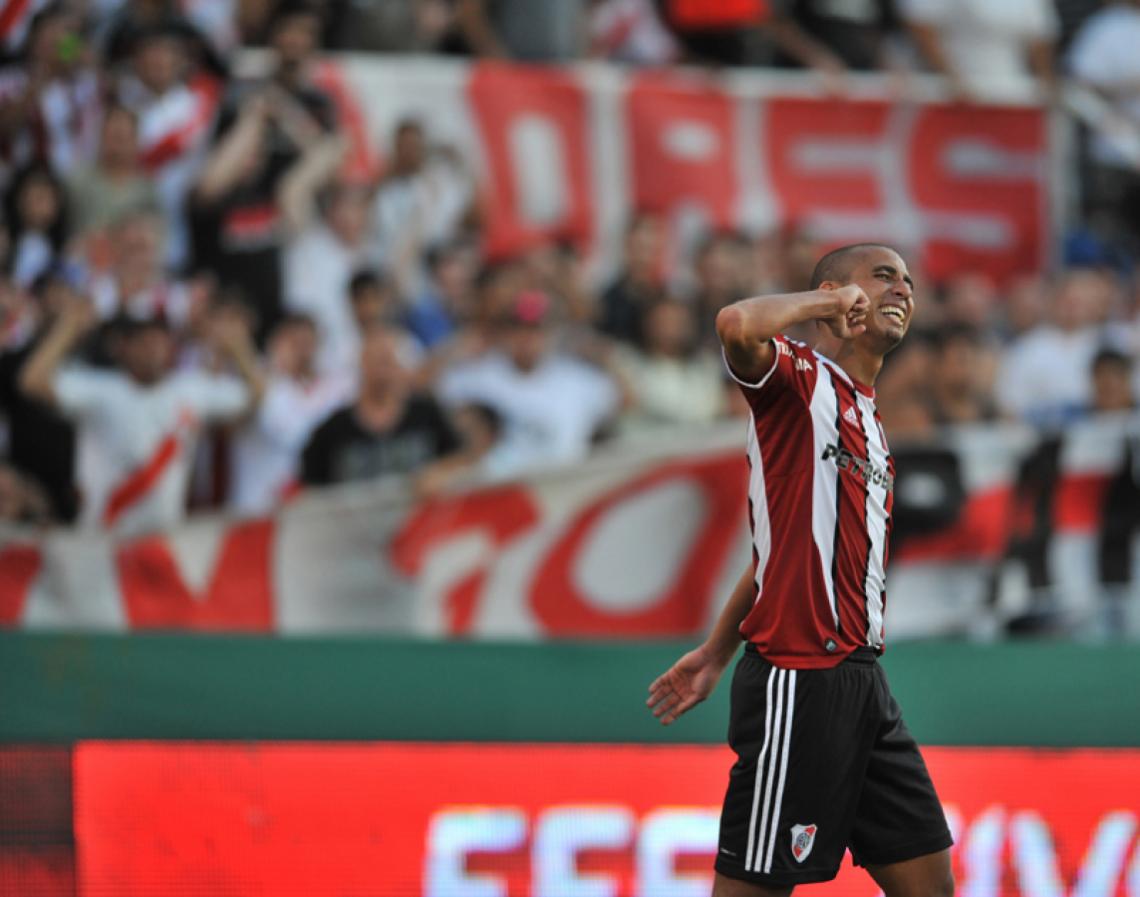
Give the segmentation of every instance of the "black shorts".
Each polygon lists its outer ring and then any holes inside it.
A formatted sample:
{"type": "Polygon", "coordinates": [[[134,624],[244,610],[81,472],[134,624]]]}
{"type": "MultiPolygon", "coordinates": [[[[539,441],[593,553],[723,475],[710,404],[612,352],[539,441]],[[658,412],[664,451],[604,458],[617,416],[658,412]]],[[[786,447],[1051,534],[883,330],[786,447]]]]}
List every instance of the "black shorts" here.
{"type": "Polygon", "coordinates": [[[948,848],[953,843],[943,811],[916,743],[906,728],[882,670],[871,649],[861,649],[832,669],[792,671],[776,668],[749,646],[736,668],[732,684],[729,741],[738,758],[731,771],[721,819],[716,871],[728,877],[765,885],[785,886],[834,879],[848,847],[858,865],[882,865],[904,861],[948,848]]]}

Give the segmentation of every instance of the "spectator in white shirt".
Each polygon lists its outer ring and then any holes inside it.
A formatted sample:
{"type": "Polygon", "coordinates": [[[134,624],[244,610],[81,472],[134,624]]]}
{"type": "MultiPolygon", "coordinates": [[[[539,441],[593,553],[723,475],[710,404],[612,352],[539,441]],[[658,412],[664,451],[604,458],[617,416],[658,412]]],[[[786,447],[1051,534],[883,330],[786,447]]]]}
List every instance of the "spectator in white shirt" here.
{"type": "Polygon", "coordinates": [[[532,290],[518,296],[501,326],[500,347],[447,371],[440,382],[440,395],[453,406],[475,403],[487,405],[501,415],[505,426],[502,441],[496,452],[496,473],[507,475],[546,465],[571,463],[584,459],[599,432],[616,416],[622,399],[619,389],[609,377],[592,366],[553,349],[549,297],[532,290]]]}
{"type": "Polygon", "coordinates": [[[299,462],[301,453],[313,430],[335,409],[348,402],[355,388],[355,378],[348,373],[322,374],[316,369],[317,333],[313,319],[294,313],[283,319],[272,332],[268,343],[269,369],[264,396],[256,414],[237,434],[233,447],[233,472],[231,507],[241,514],[267,514],[288,499],[299,486],[299,462]]]}
{"type": "Polygon", "coordinates": [[[996,380],[996,398],[1001,409],[1008,414],[1034,424],[1050,427],[1062,426],[1081,414],[1090,401],[1092,360],[1109,335],[1102,324],[1112,303],[1115,286],[1106,274],[1090,270],[1077,270],[1066,273],[1057,288],[1052,303],[1052,322],[1044,323],[1015,340],[1002,359],[996,380]]]}
{"type": "Polygon", "coordinates": [[[95,320],[93,309],[84,301],[70,304],[20,372],[20,387],[29,396],[55,405],[66,415],[76,420],[79,428],[78,479],[83,497],[82,519],[90,525],[100,525],[119,534],[132,535],[168,528],[183,519],[195,445],[205,425],[235,420],[250,411],[262,393],[261,377],[248,331],[241,316],[217,317],[211,334],[218,350],[234,364],[242,379],[199,371],[171,371],[175,345],[166,325],[157,319],[123,321],[117,370],[105,371],[76,366],[61,370],[61,363],[95,320]]]}
{"type": "Polygon", "coordinates": [[[1110,3],[1087,19],[1075,36],[1068,54],[1069,69],[1076,80],[1091,92],[1081,99],[1089,129],[1089,166],[1081,186],[1087,217],[1094,231],[1104,231],[1113,238],[1125,237],[1125,245],[1133,254],[1140,245],[1140,52],[1140,2],[1136,0],[1110,3]]]}
{"type": "Polygon", "coordinates": [[[900,12],[923,56],[931,68],[947,78],[954,93],[959,96],[995,101],[1032,98],[1051,91],[1054,83],[1053,46],[1058,36],[1059,24],[1052,0],[902,0],[900,12]]]}
{"type": "Polygon", "coordinates": [[[642,65],[664,66],[675,62],[680,55],[680,48],[677,41],[662,22],[652,0],[601,0],[592,4],[589,13],[590,55],[614,61],[642,65]]]}
{"type": "Polygon", "coordinates": [[[324,214],[291,242],[285,253],[284,276],[287,310],[311,316],[317,327],[319,342],[317,367],[327,372],[354,366],[360,350],[360,333],[354,318],[349,296],[349,287],[354,273],[375,263],[375,251],[369,240],[369,198],[360,187],[340,186],[331,191],[324,204],[324,214]]]}
{"type": "MultiPolygon", "coordinates": [[[[1124,0],[1107,4],[1083,23],[1070,46],[1067,59],[1069,68],[1077,80],[1098,92],[1108,101],[1113,110],[1135,129],[1140,129],[1140,55],[1136,52],[1140,37],[1140,2],[1136,0],[1124,0]]],[[[1135,162],[1122,153],[1108,134],[1099,134],[1092,144],[1093,157],[1100,164],[1131,169],[1135,168],[1135,162]]]]}
{"type": "Polygon", "coordinates": [[[194,71],[182,35],[173,28],[156,25],[140,32],[134,39],[131,71],[120,83],[119,101],[138,115],[141,162],[154,180],[165,219],[167,232],[166,263],[173,268],[182,266],[190,254],[189,236],[185,224],[186,198],[204,160],[221,88],[216,80],[204,72],[194,71]]]}
{"type": "Polygon", "coordinates": [[[404,120],[396,128],[389,169],[376,194],[373,209],[374,232],[383,262],[396,281],[402,294],[413,297],[421,290],[425,274],[421,263],[427,247],[447,243],[458,235],[465,220],[472,215],[475,198],[474,180],[456,152],[448,147],[433,147],[429,145],[422,125],[418,121],[404,120]]]}
{"type": "MultiPolygon", "coordinates": [[[[46,161],[58,175],[66,177],[80,164],[93,158],[97,144],[101,105],[100,73],[90,62],[91,56],[85,48],[80,19],[68,4],[53,3],[40,10],[30,22],[24,50],[17,62],[0,70],[0,180],[5,173],[6,166],[19,167],[36,160],[46,161]]],[[[0,3],[0,19],[6,19],[9,11],[18,13],[18,3],[0,3]]]]}

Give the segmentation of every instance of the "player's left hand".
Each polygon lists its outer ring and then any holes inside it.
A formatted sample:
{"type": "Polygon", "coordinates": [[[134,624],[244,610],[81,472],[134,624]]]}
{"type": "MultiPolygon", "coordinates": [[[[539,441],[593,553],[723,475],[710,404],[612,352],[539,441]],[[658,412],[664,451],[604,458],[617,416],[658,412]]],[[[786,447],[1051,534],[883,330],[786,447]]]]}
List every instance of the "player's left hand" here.
{"type": "Polygon", "coordinates": [[[653,681],[649,688],[648,706],[663,725],[668,725],[709,696],[713,691],[727,664],[708,651],[703,645],[684,655],[667,671],[653,681]]]}

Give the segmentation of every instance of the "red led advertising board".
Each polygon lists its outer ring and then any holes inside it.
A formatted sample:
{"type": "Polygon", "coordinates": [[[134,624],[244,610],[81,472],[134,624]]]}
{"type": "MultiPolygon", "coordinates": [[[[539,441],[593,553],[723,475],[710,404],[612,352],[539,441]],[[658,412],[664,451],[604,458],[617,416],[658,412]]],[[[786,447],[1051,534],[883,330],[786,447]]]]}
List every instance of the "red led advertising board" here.
{"type": "MultiPolygon", "coordinates": [[[[676,897],[709,894],[719,804],[732,758],[726,748],[689,746],[321,744],[86,743],[76,746],[74,771],[77,892],[92,897],[219,895],[230,897],[419,897],[676,897]]],[[[1140,751],[929,748],[924,752],[955,832],[954,864],[960,894],[969,897],[1140,897],[1140,751]]],[[[848,862],[834,883],[810,886],[815,893],[875,897],[877,888],[848,862]]]]}

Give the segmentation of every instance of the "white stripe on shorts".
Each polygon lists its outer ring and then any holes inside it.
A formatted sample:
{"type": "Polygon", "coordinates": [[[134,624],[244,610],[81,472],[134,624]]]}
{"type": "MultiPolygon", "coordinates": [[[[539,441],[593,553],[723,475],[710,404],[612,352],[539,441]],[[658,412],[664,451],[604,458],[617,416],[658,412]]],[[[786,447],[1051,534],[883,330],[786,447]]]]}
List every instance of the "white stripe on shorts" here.
{"type": "Polygon", "coordinates": [[[766,702],[765,731],[763,745],[757,759],[756,768],[753,803],[750,818],[745,865],[745,870],[750,870],[752,866],[755,838],[755,829],[760,798],[763,764],[771,738],[772,704],[773,681],[777,672],[776,668],[772,667],[768,678],[766,702]]]}
{"type": "MultiPolygon", "coordinates": [[[[753,864],[745,867],[750,871],[760,871],[763,859],[764,845],[766,845],[773,784],[776,774],[780,744],[780,737],[783,712],[784,688],[787,674],[786,670],[778,669],[776,681],[776,700],[773,718],[774,724],[771,741],[772,749],[767,758],[767,768],[763,771],[764,787],[759,835],[756,844],[756,851],[753,864]]],[[[761,772],[761,761],[757,760],[758,776],[761,772]]]]}
{"type": "Polygon", "coordinates": [[[772,822],[763,869],[764,873],[771,873],[773,851],[780,818],[790,747],[790,741],[794,710],[796,675],[796,670],[790,670],[789,675],[788,694],[781,763],[772,822]]]}

